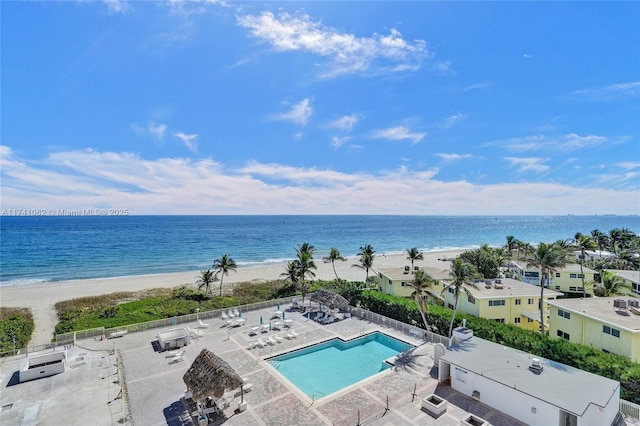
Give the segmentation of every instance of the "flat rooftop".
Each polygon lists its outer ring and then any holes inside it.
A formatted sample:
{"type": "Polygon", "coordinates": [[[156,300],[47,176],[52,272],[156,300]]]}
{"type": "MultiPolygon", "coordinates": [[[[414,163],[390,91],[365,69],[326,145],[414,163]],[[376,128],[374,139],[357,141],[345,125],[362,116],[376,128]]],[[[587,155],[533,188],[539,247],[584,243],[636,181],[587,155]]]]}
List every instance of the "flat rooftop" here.
{"type": "MultiPolygon", "coordinates": [[[[387,277],[395,281],[401,280],[404,281],[412,281],[414,277],[413,271],[406,273],[404,267],[394,267],[392,268],[376,268],[376,272],[382,273],[387,277]]],[[[439,280],[446,279],[450,277],[449,273],[449,269],[440,269],[429,267],[421,267],[419,268],[433,278],[439,280]]]]}
{"type": "MultiPolygon", "coordinates": [[[[581,268],[579,263],[569,263],[563,267],[556,270],[557,272],[561,272],[580,273],[581,268]]],[[[527,267],[526,262],[518,261],[510,261],[516,264],[522,269],[526,271],[537,271],[540,269],[533,267],[527,267]]],[[[598,272],[585,266],[584,265],[582,269],[584,273],[596,273],[598,272]]]]}
{"type": "Polygon", "coordinates": [[[640,283],[640,271],[626,270],[606,270],[613,273],[623,278],[632,282],[639,283],[640,283]]]}
{"type": "MultiPolygon", "coordinates": [[[[474,297],[479,298],[514,297],[540,297],[540,287],[510,278],[502,278],[500,284],[496,284],[493,279],[489,288],[484,281],[476,283],[477,288],[469,285],[464,285],[474,297]]],[[[563,295],[563,293],[545,288],[544,295],[548,297],[558,297],[563,295]]]]}
{"type": "Polygon", "coordinates": [[[614,309],[614,299],[620,299],[627,300],[631,297],[616,296],[618,297],[604,297],[576,298],[558,299],[548,302],[549,305],[555,306],[577,314],[592,317],[604,322],[634,331],[640,331],[640,316],[633,313],[628,309],[614,309]]]}
{"type": "Polygon", "coordinates": [[[558,363],[476,337],[472,337],[449,348],[441,359],[494,381],[561,408],[580,416],[592,402],[603,407],[607,405],[611,397],[621,389],[619,382],[558,363]],[[540,374],[534,374],[528,368],[533,357],[540,359],[544,368],[540,374]]]}

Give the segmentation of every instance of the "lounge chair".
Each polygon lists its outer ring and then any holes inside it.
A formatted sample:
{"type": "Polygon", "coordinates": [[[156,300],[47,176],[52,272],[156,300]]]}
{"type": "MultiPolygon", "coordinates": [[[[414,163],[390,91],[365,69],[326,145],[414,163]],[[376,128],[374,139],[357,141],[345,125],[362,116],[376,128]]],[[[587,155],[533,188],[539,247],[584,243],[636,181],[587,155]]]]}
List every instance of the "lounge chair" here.
{"type": "Polygon", "coordinates": [[[205,323],[200,319],[198,319],[199,328],[208,328],[209,326],[209,324],[205,323]]]}
{"type": "Polygon", "coordinates": [[[283,338],[282,334],[276,334],[276,336],[275,336],[277,341],[280,342],[284,341],[283,340],[283,338]]]}
{"type": "Polygon", "coordinates": [[[188,326],[186,327],[189,334],[194,337],[197,338],[203,337],[203,333],[201,330],[197,329],[192,329],[188,326]]]}
{"type": "Polygon", "coordinates": [[[272,335],[271,334],[267,340],[267,343],[272,344],[272,345],[278,343],[274,336],[272,335]]]}
{"type": "Polygon", "coordinates": [[[236,307],[233,312],[235,316],[240,317],[240,312],[236,307]]]}
{"type": "Polygon", "coordinates": [[[230,319],[229,318],[229,317],[223,310],[221,314],[221,319],[224,320],[230,319]]]}
{"type": "Polygon", "coordinates": [[[300,335],[294,330],[291,330],[290,332],[294,337],[295,338],[296,338],[300,335]]]}
{"type": "Polygon", "coordinates": [[[233,309],[228,309],[227,314],[230,317],[234,317],[237,315],[231,310],[233,309]]]}
{"type": "Polygon", "coordinates": [[[183,357],[186,351],[182,350],[171,357],[171,361],[169,362],[173,363],[183,361],[183,357]]]}
{"type": "Polygon", "coordinates": [[[286,333],[285,336],[288,340],[296,338],[295,337],[295,336],[289,332],[290,333],[286,333]]]}
{"type": "Polygon", "coordinates": [[[258,343],[259,342],[251,340],[253,341],[249,341],[247,349],[253,349],[258,346],[258,343]]]}
{"type": "Polygon", "coordinates": [[[258,338],[257,341],[258,346],[262,348],[266,347],[267,345],[267,344],[262,338],[258,338]]]}

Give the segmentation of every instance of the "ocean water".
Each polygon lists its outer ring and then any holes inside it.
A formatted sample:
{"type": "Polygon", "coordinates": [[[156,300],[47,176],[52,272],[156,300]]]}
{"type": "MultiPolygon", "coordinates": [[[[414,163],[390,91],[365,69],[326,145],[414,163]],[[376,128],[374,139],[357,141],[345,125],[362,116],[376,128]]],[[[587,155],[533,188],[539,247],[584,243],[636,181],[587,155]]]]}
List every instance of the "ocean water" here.
{"type": "Polygon", "coordinates": [[[228,254],[241,266],[285,261],[295,257],[295,248],[306,241],[316,247],[316,260],[327,254],[332,246],[338,248],[343,256],[355,255],[361,246],[371,244],[377,253],[400,253],[413,246],[426,251],[477,247],[482,244],[503,245],[508,235],[530,243],[547,242],[571,238],[578,232],[587,234],[596,228],[606,233],[615,228],[625,228],[640,234],[640,216],[318,216],[42,216],[36,217],[6,216],[0,218],[0,285],[26,285],[37,282],[153,274],[207,269],[223,254],[228,254]]]}

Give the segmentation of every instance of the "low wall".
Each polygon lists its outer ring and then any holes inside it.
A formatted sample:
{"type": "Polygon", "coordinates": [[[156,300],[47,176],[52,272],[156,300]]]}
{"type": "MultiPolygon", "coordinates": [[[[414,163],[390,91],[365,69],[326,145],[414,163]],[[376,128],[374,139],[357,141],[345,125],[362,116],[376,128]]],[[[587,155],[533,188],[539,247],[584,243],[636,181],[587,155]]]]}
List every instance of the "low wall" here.
{"type": "Polygon", "coordinates": [[[50,376],[64,372],[64,361],[65,357],[64,353],[55,353],[51,354],[28,359],[27,363],[19,373],[19,381],[22,382],[50,376]]]}

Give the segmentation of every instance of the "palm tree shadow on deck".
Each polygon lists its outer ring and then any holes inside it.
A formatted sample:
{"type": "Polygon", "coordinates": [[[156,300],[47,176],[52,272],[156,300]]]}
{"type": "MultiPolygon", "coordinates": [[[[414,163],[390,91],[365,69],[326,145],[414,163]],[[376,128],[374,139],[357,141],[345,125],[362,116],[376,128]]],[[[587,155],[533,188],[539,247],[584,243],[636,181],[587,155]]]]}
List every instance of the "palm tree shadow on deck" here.
{"type": "Polygon", "coordinates": [[[420,362],[418,362],[422,360],[420,358],[425,356],[427,354],[419,354],[415,353],[415,348],[404,352],[400,353],[395,360],[393,368],[394,371],[402,370],[405,371],[413,370],[417,370],[422,366],[420,362]]]}

